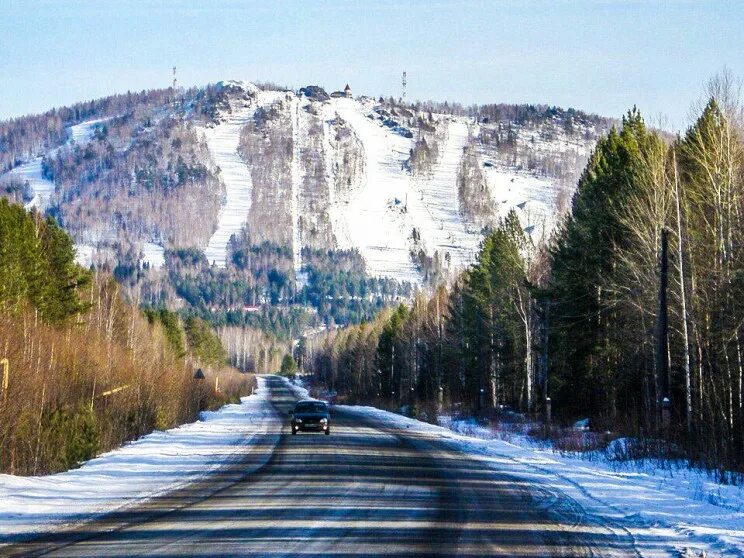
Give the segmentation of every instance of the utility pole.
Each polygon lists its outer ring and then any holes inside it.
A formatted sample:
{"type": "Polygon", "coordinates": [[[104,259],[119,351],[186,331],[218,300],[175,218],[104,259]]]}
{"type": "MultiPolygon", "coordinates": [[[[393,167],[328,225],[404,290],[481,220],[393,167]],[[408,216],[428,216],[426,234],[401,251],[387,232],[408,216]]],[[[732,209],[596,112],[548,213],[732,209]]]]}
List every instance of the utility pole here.
{"type": "Polygon", "coordinates": [[[656,367],[658,391],[657,398],[659,424],[664,434],[669,432],[671,406],[669,390],[668,328],[668,308],[667,297],[668,275],[668,231],[665,227],[661,232],[660,260],[659,265],[660,273],[659,280],[658,309],[656,329],[657,339],[656,346],[656,367]]]}
{"type": "Polygon", "coordinates": [[[539,337],[540,348],[539,359],[539,378],[542,395],[544,422],[546,427],[550,424],[552,411],[548,388],[549,386],[549,354],[548,350],[549,336],[549,316],[550,302],[548,298],[542,298],[539,303],[537,313],[540,320],[539,337]]]}

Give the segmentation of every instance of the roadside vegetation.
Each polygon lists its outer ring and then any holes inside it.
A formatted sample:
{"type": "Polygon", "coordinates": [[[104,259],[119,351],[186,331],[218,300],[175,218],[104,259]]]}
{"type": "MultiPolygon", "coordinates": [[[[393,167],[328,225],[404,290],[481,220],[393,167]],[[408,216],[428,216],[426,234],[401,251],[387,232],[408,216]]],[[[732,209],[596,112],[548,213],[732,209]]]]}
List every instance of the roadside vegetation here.
{"type": "Polygon", "coordinates": [[[352,401],[367,401],[432,417],[439,411],[499,415],[516,411],[535,417],[544,416],[549,396],[555,421],[564,425],[587,417],[592,428],[638,439],[634,449],[656,457],[688,459],[690,463],[716,472],[722,480],[736,480],[730,472],[744,472],[744,306],[744,120],[734,81],[726,73],[710,82],[696,122],[680,137],[670,139],[648,127],[634,108],[598,142],[582,175],[569,212],[547,245],[536,246],[513,214],[505,218],[484,240],[477,262],[452,285],[377,316],[374,320],[308,340],[304,364],[324,383],[352,401]],[[660,249],[663,234],[668,238],[668,334],[659,323],[660,249]],[[668,425],[662,409],[665,397],[671,402],[668,425]]]}
{"type": "Polygon", "coordinates": [[[9,359],[8,389],[0,392],[0,471],[13,474],[36,475],[60,471],[156,429],[165,429],[195,419],[199,411],[233,401],[249,390],[252,378],[225,365],[225,353],[216,335],[197,319],[182,321],[177,315],[164,311],[143,313],[125,300],[117,283],[108,274],[88,272],[74,263],[72,241],[54,222],[0,199],[0,257],[3,278],[0,284],[0,357],[9,359]],[[205,380],[193,379],[197,367],[204,368],[205,380]]]}

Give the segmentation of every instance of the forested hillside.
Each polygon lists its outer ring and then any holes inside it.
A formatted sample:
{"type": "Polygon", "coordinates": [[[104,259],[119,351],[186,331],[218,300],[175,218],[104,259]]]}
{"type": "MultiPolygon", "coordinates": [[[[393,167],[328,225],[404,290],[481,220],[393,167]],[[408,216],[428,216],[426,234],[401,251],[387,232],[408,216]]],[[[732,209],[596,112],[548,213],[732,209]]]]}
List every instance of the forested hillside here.
{"type": "Polygon", "coordinates": [[[649,127],[635,109],[598,142],[579,181],[569,212],[547,245],[535,244],[513,211],[484,239],[476,263],[449,288],[439,288],[431,298],[419,297],[360,325],[308,340],[304,361],[320,380],[352,399],[429,411],[428,417],[442,408],[497,415],[509,409],[540,417],[549,396],[558,424],[589,417],[594,429],[632,437],[630,452],[637,456],[686,457],[731,479],[725,471],[744,471],[744,434],[742,292],[744,229],[744,118],[729,76],[710,82],[707,101],[686,133],[670,142],[649,127]],[[662,236],[668,239],[668,330],[659,304],[662,236]],[[671,403],[668,424],[664,413],[665,399],[671,403]]]}
{"type": "Polygon", "coordinates": [[[385,306],[409,298],[417,287],[429,288],[453,279],[462,268],[472,262],[483,234],[511,209],[516,210],[523,225],[545,237],[585,161],[591,146],[610,121],[581,112],[539,105],[489,105],[464,108],[456,104],[345,97],[314,86],[295,92],[275,85],[228,81],[200,88],[155,90],[113,96],[0,123],[0,196],[53,215],[74,241],[78,261],[85,266],[112,272],[130,299],[149,307],[163,307],[199,316],[216,326],[255,326],[288,339],[307,327],[361,322],[385,306]]]}
{"type": "Polygon", "coordinates": [[[0,471],[18,474],[40,474],[72,468],[79,462],[156,429],[164,429],[195,419],[198,411],[234,399],[249,388],[249,378],[225,366],[226,355],[218,338],[205,323],[193,318],[183,323],[178,316],[165,310],[144,314],[122,296],[122,290],[108,273],[86,271],[75,263],[72,240],[51,220],[0,199],[0,259],[3,267],[0,285],[0,359],[8,359],[8,388],[0,393],[0,471]],[[200,382],[193,378],[196,366],[206,367],[207,379],[200,382]],[[214,377],[221,377],[220,392],[215,392],[214,377]]]}

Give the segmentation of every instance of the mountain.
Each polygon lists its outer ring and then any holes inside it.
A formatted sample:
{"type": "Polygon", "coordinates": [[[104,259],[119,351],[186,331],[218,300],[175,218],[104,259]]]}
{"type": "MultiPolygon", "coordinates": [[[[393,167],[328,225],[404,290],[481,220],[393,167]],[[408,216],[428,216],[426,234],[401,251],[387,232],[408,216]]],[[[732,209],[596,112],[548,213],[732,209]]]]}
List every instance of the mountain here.
{"type": "Polygon", "coordinates": [[[286,329],[331,321],[356,322],[387,303],[451,277],[473,262],[483,234],[511,209],[516,209],[524,228],[537,240],[547,238],[566,202],[596,140],[611,124],[610,120],[571,109],[526,105],[489,105],[466,108],[446,103],[413,103],[334,92],[313,85],[296,92],[275,86],[228,80],[200,88],[129,93],[0,123],[0,194],[53,216],[73,238],[81,264],[108,268],[140,303],[190,309],[217,324],[272,323],[286,329]]]}

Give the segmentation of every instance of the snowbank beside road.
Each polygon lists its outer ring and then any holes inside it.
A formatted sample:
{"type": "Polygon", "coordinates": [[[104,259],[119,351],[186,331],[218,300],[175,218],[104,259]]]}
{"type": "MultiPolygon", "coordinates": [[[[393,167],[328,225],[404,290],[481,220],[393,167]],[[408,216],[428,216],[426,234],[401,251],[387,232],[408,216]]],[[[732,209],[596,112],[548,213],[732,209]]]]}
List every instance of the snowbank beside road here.
{"type": "MultiPolygon", "coordinates": [[[[640,556],[657,556],[699,556],[703,550],[709,556],[739,556],[744,554],[744,487],[716,485],[701,472],[659,470],[648,466],[620,469],[605,461],[589,461],[579,458],[563,456],[553,451],[521,446],[491,437],[493,433],[481,428],[467,429],[468,437],[446,428],[429,424],[371,407],[339,406],[341,408],[410,432],[434,435],[458,450],[483,460],[484,464],[533,485],[537,489],[550,491],[562,499],[568,498],[578,503],[593,520],[600,521],[633,536],[640,556]]],[[[461,425],[453,424],[447,426],[459,429],[461,425]]]]}
{"type": "Polygon", "coordinates": [[[269,390],[264,379],[258,378],[259,388],[255,394],[242,399],[240,404],[227,405],[217,411],[202,413],[199,421],[163,432],[155,432],[127,445],[86,462],[78,469],[43,477],[22,477],[0,474],[0,542],[50,528],[50,524],[62,524],[85,520],[114,510],[130,503],[157,495],[194,481],[233,459],[273,427],[278,430],[281,420],[269,402],[269,390]]]}

